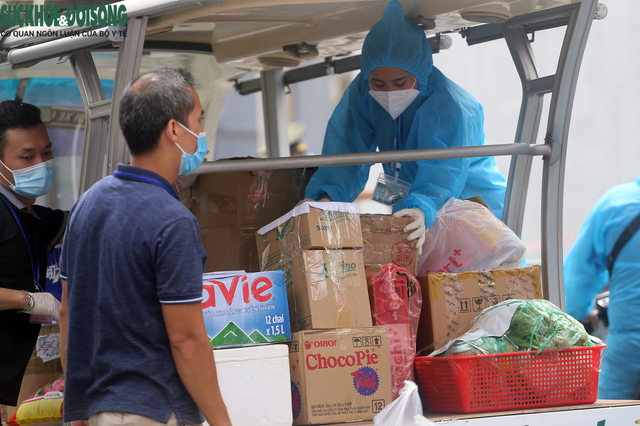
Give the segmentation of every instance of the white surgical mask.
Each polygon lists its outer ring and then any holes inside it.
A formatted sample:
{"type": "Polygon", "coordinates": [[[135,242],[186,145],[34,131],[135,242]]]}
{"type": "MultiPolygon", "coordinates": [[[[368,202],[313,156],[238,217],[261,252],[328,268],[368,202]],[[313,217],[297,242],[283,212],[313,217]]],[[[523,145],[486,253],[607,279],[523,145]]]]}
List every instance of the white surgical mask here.
{"type": "Polygon", "coordinates": [[[369,93],[391,116],[394,121],[399,115],[403,113],[408,106],[413,102],[420,92],[420,91],[414,88],[418,79],[415,79],[412,88],[406,90],[384,91],[378,91],[370,90],[369,93]]]}

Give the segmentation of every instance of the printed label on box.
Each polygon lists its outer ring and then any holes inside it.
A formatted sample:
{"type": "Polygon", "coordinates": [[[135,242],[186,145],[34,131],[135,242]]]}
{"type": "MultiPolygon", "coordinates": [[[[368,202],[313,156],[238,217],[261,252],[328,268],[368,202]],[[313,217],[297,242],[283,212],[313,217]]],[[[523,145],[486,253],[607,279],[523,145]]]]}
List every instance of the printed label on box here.
{"type": "Polygon", "coordinates": [[[260,273],[250,273],[232,276],[222,276],[225,274],[205,274],[203,281],[203,314],[207,333],[213,347],[249,345],[287,341],[291,338],[289,314],[283,271],[271,271],[260,273]]]}

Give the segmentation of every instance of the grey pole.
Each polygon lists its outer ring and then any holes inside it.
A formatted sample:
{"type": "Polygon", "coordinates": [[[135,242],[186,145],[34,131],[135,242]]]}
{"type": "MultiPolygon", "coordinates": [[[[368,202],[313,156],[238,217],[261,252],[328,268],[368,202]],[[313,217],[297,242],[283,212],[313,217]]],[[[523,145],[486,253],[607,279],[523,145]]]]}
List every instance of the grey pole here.
{"type": "Polygon", "coordinates": [[[564,172],[569,128],[572,106],[582,58],[595,12],[597,0],[587,0],[578,4],[571,15],[560,55],[547,126],[547,143],[552,149],[551,156],[545,158],[543,170],[542,223],[542,268],[543,289],[545,297],[563,310],[566,310],[563,274],[563,232],[562,223],[564,172]]]}
{"type": "Polygon", "coordinates": [[[204,163],[193,173],[198,174],[285,169],[364,164],[400,162],[460,158],[511,155],[521,155],[544,156],[551,154],[551,147],[546,144],[531,145],[519,143],[512,143],[508,144],[471,146],[464,147],[442,148],[363,153],[320,155],[280,158],[236,160],[223,160],[204,163]]]}
{"type": "Polygon", "coordinates": [[[129,20],[125,41],[120,44],[118,55],[112,100],[111,119],[109,129],[109,160],[107,174],[112,175],[119,163],[129,164],[129,151],[119,126],[118,111],[119,102],[122,94],[127,85],[138,75],[140,67],[144,41],[147,21],[147,17],[142,17],[129,20]]]}
{"type": "MultiPolygon", "coordinates": [[[[539,80],[540,74],[532,47],[523,26],[512,27],[507,24],[503,24],[503,30],[505,39],[509,48],[521,81],[523,92],[520,114],[516,131],[515,141],[528,144],[536,144],[543,106],[543,100],[544,92],[532,90],[532,84],[539,80]]],[[[529,156],[514,156],[511,161],[503,216],[503,220],[519,237],[522,233],[528,187],[533,157],[529,156]]]]}
{"type": "Polygon", "coordinates": [[[103,89],[90,51],[85,50],[74,53],[70,60],[83,101],[85,109],[85,129],[81,173],[79,188],[79,196],[102,178],[105,157],[104,157],[107,141],[107,135],[111,105],[111,99],[105,100],[103,89]]]}
{"type": "Polygon", "coordinates": [[[287,130],[287,116],[284,81],[282,68],[270,70],[261,72],[262,99],[264,118],[266,140],[267,156],[271,158],[278,157],[290,157],[290,151],[287,130]]]}

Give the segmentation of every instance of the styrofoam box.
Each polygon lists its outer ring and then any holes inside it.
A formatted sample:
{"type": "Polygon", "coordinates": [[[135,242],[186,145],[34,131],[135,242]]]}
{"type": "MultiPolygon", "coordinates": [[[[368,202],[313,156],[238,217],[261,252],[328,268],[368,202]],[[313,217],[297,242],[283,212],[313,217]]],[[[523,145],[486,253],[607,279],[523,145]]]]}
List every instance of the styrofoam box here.
{"type": "Polygon", "coordinates": [[[288,348],[287,344],[271,344],[248,347],[223,349],[214,350],[220,389],[233,426],[291,426],[293,421],[291,399],[291,387],[288,348]]]}

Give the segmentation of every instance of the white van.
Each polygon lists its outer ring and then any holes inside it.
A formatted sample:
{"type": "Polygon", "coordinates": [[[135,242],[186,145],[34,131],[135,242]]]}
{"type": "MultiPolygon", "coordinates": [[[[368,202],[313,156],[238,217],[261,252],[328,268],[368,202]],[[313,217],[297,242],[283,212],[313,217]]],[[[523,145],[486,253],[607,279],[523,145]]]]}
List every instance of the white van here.
{"type": "MultiPolygon", "coordinates": [[[[262,142],[269,158],[229,163],[209,161],[195,173],[311,167],[331,165],[486,156],[505,156],[510,159],[504,221],[518,236],[522,234],[527,194],[533,158],[543,157],[540,236],[541,240],[541,268],[544,297],[564,309],[562,220],[564,175],[570,119],[579,71],[592,21],[604,13],[595,0],[401,0],[405,13],[423,27],[435,53],[448,46],[450,35],[461,33],[469,46],[504,38],[521,82],[523,95],[514,143],[495,143],[485,146],[393,153],[351,154],[329,159],[316,155],[289,158],[287,100],[285,93],[297,83],[330,75],[340,75],[359,69],[359,50],[368,31],[381,17],[387,0],[358,0],[337,2],[322,0],[163,0],[83,1],[83,13],[77,1],[54,0],[44,3],[40,1],[0,2],[0,99],[18,99],[41,106],[54,147],[58,176],[53,190],[38,203],[69,210],[81,192],[115,169],[117,162],[128,162],[128,153],[114,113],[123,88],[136,75],[160,65],[181,66],[192,72],[201,84],[199,92],[206,113],[204,125],[208,135],[216,135],[225,101],[232,89],[241,94],[262,93],[265,141],[248,146],[244,155],[254,155],[262,142]],[[535,33],[554,28],[566,28],[555,74],[542,75],[531,46],[535,33]],[[39,26],[17,29],[18,20],[3,19],[2,11],[17,10],[18,5],[31,6],[30,12],[43,14],[39,26]],[[100,19],[100,7],[126,13],[126,36],[119,20],[100,19]],[[92,10],[96,12],[95,27],[79,27],[77,21],[91,16],[92,10]],[[543,110],[549,114],[541,137],[540,127],[543,110]],[[548,111],[543,107],[546,94],[548,111]]],[[[432,419],[441,424],[505,425],[616,424],[631,424],[640,418],[640,407],[631,403],[601,403],[577,409],[530,410],[498,416],[440,416],[432,419]]],[[[218,142],[209,137],[209,159],[213,161],[218,142]]],[[[340,96],[345,84],[337,78],[334,88],[340,96]]]]}

